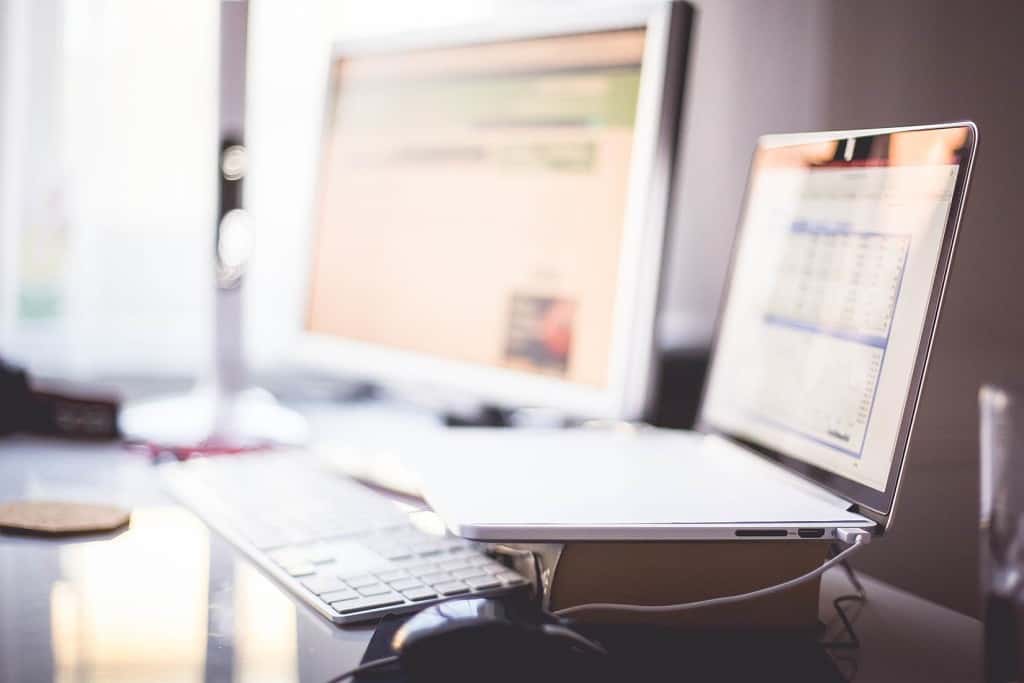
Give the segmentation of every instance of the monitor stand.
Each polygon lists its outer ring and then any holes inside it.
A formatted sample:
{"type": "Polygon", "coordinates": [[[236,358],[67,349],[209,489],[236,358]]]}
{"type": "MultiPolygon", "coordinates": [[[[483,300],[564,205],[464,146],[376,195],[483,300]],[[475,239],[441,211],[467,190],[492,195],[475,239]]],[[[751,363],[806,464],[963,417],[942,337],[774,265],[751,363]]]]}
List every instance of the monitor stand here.
{"type": "Polygon", "coordinates": [[[472,409],[448,409],[440,412],[440,419],[446,427],[455,428],[462,427],[485,428],[563,428],[579,426],[585,422],[573,419],[562,413],[545,409],[509,408],[487,403],[483,403],[472,409]]]}
{"type": "Polygon", "coordinates": [[[511,409],[492,404],[480,404],[473,410],[460,410],[450,409],[442,412],[441,418],[445,427],[512,427],[516,425],[515,418],[515,411],[511,409]]]}

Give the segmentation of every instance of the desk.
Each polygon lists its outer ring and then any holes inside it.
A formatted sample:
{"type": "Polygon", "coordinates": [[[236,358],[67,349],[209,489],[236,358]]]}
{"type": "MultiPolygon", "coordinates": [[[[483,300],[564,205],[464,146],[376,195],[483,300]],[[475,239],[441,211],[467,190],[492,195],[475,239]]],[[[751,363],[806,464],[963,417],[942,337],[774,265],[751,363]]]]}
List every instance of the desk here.
{"type": "MultiPolygon", "coordinates": [[[[358,663],[372,635],[372,627],[336,628],[297,602],[163,492],[147,457],[110,445],[83,445],[17,437],[0,440],[0,501],[18,498],[56,498],[117,503],[133,509],[132,528],[116,536],[74,541],[0,536],[0,681],[158,681],[165,682],[227,681],[322,682],[358,663]]],[[[969,681],[979,679],[981,627],[975,620],[865,577],[869,600],[856,621],[862,643],[855,681],[969,681]]],[[[830,599],[848,590],[843,574],[830,571],[824,578],[821,614],[824,622],[835,620],[830,599]]]]}

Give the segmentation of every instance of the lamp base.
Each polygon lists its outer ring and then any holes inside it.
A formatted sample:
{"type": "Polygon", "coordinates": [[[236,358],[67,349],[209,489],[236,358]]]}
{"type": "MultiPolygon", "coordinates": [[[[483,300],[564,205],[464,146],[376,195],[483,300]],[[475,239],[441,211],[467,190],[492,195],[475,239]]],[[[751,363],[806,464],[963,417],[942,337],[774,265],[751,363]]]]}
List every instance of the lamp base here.
{"type": "Polygon", "coordinates": [[[211,384],[200,384],[185,394],[144,401],[124,406],[119,419],[120,429],[125,438],[155,448],[173,451],[207,450],[212,451],[230,451],[256,449],[277,446],[298,446],[306,443],[309,436],[308,423],[300,414],[283,406],[266,390],[253,387],[234,392],[221,391],[211,384]]]}

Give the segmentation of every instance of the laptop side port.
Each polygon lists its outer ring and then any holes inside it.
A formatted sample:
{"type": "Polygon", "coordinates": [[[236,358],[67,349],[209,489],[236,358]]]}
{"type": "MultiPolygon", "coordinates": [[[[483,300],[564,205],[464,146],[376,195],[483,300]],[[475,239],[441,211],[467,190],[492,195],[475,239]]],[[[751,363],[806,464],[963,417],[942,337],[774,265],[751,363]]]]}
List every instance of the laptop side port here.
{"type": "Polygon", "coordinates": [[[783,537],[787,536],[787,529],[741,529],[734,532],[736,537],[783,537]]]}
{"type": "Polygon", "coordinates": [[[801,538],[822,538],[826,531],[822,528],[800,528],[797,535],[801,538]]]}

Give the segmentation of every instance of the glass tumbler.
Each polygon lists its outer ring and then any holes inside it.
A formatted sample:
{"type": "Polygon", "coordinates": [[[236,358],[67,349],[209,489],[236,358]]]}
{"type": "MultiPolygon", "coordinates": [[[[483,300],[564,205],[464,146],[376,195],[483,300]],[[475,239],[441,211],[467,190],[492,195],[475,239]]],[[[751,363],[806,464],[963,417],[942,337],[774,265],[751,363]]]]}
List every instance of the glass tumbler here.
{"type": "Polygon", "coordinates": [[[991,683],[1024,682],[1024,387],[984,385],[979,393],[980,424],[981,524],[981,583],[984,603],[985,661],[985,680],[991,683]]]}

